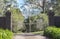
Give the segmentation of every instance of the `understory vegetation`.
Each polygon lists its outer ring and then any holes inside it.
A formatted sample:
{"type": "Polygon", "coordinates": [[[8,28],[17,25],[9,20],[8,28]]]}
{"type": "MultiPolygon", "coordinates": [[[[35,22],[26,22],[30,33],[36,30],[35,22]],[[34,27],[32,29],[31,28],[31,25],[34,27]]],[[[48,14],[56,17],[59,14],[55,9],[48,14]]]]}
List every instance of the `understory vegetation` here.
{"type": "Polygon", "coordinates": [[[44,35],[53,39],[60,39],[60,28],[54,27],[47,27],[44,32],[44,35]]]}
{"type": "Polygon", "coordinates": [[[13,34],[10,30],[6,29],[7,30],[1,29],[0,30],[0,39],[12,39],[13,38],[13,34]]]}
{"type": "Polygon", "coordinates": [[[23,32],[21,31],[25,29],[25,27],[23,25],[24,18],[20,10],[18,9],[13,8],[13,10],[11,7],[12,19],[12,29],[14,33],[21,32],[23,32]]]}
{"type": "Polygon", "coordinates": [[[48,25],[48,16],[46,14],[42,14],[40,13],[39,15],[28,17],[30,18],[25,19],[25,26],[28,33],[29,31],[29,28],[31,31],[29,32],[32,32],[43,31],[48,25]],[[32,28],[30,28],[30,27],[31,27],[32,28]]]}

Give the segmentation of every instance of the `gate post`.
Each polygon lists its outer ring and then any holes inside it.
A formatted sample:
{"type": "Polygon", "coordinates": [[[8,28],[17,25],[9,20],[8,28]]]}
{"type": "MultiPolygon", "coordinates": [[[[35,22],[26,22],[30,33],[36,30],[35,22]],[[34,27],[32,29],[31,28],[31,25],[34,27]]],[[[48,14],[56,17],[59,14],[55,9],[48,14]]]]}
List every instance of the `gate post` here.
{"type": "Polygon", "coordinates": [[[54,15],[55,15],[53,11],[51,10],[49,10],[48,15],[49,22],[49,26],[54,26],[54,15]]]}
{"type": "Polygon", "coordinates": [[[11,12],[8,10],[5,15],[6,15],[6,28],[10,30],[11,30],[11,12]]]}

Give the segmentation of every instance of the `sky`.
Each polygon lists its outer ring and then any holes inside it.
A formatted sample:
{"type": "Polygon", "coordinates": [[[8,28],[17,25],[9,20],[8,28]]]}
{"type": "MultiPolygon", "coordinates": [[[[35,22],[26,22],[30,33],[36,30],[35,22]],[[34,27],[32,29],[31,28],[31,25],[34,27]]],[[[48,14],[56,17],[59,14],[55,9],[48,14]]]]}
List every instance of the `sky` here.
{"type": "Polygon", "coordinates": [[[18,6],[18,7],[22,13],[22,15],[26,18],[28,18],[28,16],[32,16],[37,15],[42,11],[42,8],[38,9],[39,8],[33,9],[35,8],[29,8],[31,4],[27,3],[26,0],[17,0],[18,6]]]}
{"type": "MultiPolygon", "coordinates": [[[[23,0],[17,0],[18,6],[18,8],[22,7],[25,3],[25,1],[23,0]]],[[[22,10],[22,9],[21,8],[21,10],[22,10]]]]}

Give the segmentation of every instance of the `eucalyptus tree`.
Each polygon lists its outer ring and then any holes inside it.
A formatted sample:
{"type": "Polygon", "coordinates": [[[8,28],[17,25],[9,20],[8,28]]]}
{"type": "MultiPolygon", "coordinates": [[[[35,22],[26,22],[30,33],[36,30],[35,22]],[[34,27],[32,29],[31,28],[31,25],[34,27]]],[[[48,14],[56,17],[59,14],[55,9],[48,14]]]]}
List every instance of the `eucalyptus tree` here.
{"type": "Polygon", "coordinates": [[[5,6],[4,1],[5,0],[0,0],[0,14],[2,14],[4,6],[5,6]]]}
{"type": "Polygon", "coordinates": [[[60,0],[57,0],[57,2],[56,6],[54,6],[55,15],[59,15],[60,17],[60,0]]]}
{"type": "Polygon", "coordinates": [[[32,6],[36,5],[42,8],[43,10],[43,12],[48,11],[48,10],[51,6],[54,7],[57,2],[57,0],[27,0],[25,1],[35,5],[32,6]]]}
{"type": "Polygon", "coordinates": [[[16,0],[0,0],[0,13],[4,13],[4,12],[7,8],[8,7],[12,6],[10,5],[16,4],[16,0]]]}

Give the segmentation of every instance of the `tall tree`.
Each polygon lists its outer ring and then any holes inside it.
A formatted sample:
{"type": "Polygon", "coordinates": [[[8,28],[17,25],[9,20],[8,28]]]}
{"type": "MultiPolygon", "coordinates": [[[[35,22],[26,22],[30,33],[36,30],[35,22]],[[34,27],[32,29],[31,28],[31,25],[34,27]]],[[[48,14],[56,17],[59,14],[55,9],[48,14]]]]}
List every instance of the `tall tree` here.
{"type": "Polygon", "coordinates": [[[25,2],[29,2],[30,4],[34,4],[33,7],[35,5],[41,7],[43,10],[43,12],[48,11],[48,10],[51,6],[54,7],[56,3],[56,0],[28,0],[25,2]]]}
{"type": "Polygon", "coordinates": [[[16,5],[16,0],[0,0],[0,12],[1,14],[5,12],[4,11],[7,7],[11,7],[8,5],[12,5],[14,2],[16,5]]]}
{"type": "Polygon", "coordinates": [[[55,15],[60,15],[60,0],[57,0],[57,3],[55,7],[54,5],[54,9],[55,15]]]}

